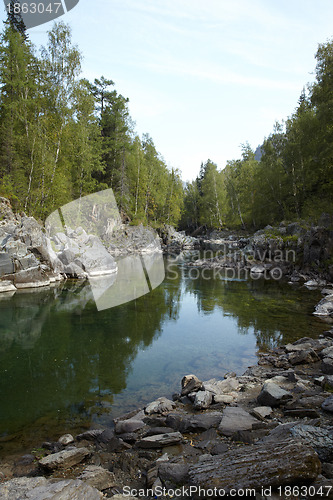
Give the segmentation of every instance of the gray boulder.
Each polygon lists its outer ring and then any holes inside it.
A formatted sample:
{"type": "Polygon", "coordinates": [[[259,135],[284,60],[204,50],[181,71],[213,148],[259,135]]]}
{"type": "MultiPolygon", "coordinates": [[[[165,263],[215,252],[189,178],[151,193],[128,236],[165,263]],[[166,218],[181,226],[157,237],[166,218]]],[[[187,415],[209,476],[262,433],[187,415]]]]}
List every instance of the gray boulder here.
{"type": "Polygon", "coordinates": [[[39,460],[39,465],[43,468],[49,470],[61,469],[70,467],[77,464],[81,462],[90,455],[90,451],[86,448],[82,447],[83,448],[77,448],[67,449],[47,456],[39,460]]]}
{"type": "Polygon", "coordinates": [[[116,486],[116,482],[114,474],[106,469],[102,467],[94,465],[88,465],[78,477],[81,480],[93,487],[98,489],[102,491],[109,488],[116,486]]]}
{"type": "Polygon", "coordinates": [[[251,415],[241,407],[228,407],[224,409],[222,419],[218,429],[220,433],[226,436],[231,436],[235,433],[239,431],[252,430],[252,425],[259,423],[258,419],[251,415]]]}
{"type": "Polygon", "coordinates": [[[257,399],[258,403],[263,406],[276,407],[286,403],[292,399],[292,395],[288,392],[281,388],[272,381],[265,382],[257,399]]]}
{"type": "Polygon", "coordinates": [[[325,296],[317,305],[316,305],[314,314],[318,316],[333,316],[333,294],[325,296]]]}
{"type": "Polygon", "coordinates": [[[14,271],[14,265],[12,260],[8,254],[4,252],[0,252],[0,277],[1,277],[8,274],[12,274],[14,271]]]}
{"type": "Polygon", "coordinates": [[[182,388],[181,393],[182,396],[185,396],[192,392],[195,392],[201,389],[203,384],[202,383],[195,375],[191,374],[183,377],[181,384],[182,388]]]}
{"type": "Polygon", "coordinates": [[[321,406],[322,406],[322,409],[328,412],[333,413],[333,395],[332,395],[325,399],[321,406]]]}
{"type": "Polygon", "coordinates": [[[137,442],[137,446],[141,448],[159,448],[176,444],[179,444],[183,439],[183,435],[179,432],[172,432],[174,433],[157,434],[159,435],[148,436],[142,439],[137,442]]]}
{"type": "Polygon", "coordinates": [[[226,452],[222,455],[210,456],[201,460],[196,464],[191,466],[189,470],[190,484],[206,489],[216,488],[224,491],[226,495],[232,491],[250,488],[261,490],[262,485],[275,487],[297,483],[303,484],[308,481],[313,481],[320,474],[321,466],[317,453],[311,448],[300,443],[290,442],[279,443],[273,447],[269,444],[259,444],[246,447],[246,453],[243,447],[226,452]]]}
{"type": "Polygon", "coordinates": [[[167,413],[171,411],[175,408],[176,404],[172,401],[164,397],[160,397],[155,401],[151,402],[145,409],[145,414],[149,415],[154,414],[162,414],[167,413]]]}
{"type": "Polygon", "coordinates": [[[193,404],[194,408],[197,410],[205,409],[209,407],[211,404],[213,399],[213,395],[211,392],[207,391],[199,391],[195,393],[195,398],[193,404]]]}
{"type": "Polygon", "coordinates": [[[78,480],[48,480],[43,477],[28,478],[26,477],[18,477],[4,483],[0,484],[0,497],[4,500],[64,500],[100,500],[104,497],[101,492],[82,481],[78,480]]]}
{"type": "Polygon", "coordinates": [[[213,427],[217,427],[220,423],[222,418],[222,413],[214,411],[215,412],[208,412],[197,415],[184,414],[178,413],[171,413],[167,416],[166,421],[166,425],[178,431],[183,432],[198,432],[207,430],[213,427]]]}

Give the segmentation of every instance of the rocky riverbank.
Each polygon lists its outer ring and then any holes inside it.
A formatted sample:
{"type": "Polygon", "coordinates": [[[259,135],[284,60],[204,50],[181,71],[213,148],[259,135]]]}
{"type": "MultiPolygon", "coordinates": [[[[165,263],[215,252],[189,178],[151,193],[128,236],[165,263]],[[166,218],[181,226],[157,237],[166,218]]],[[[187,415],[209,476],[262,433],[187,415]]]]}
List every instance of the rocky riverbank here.
{"type": "Polygon", "coordinates": [[[241,376],[228,372],[219,380],[200,381],[194,374],[184,376],[180,385],[180,392],[170,398],[162,397],[143,408],[116,419],[112,428],[90,430],[76,436],[65,434],[56,442],[37,443],[33,453],[22,457],[13,464],[2,460],[0,467],[0,497],[6,499],[41,499],[50,498],[75,499],[111,497],[115,500],[139,496],[143,498],[170,498],[174,491],[179,498],[206,498],[226,495],[262,498],[292,498],[287,487],[294,486],[294,498],[310,498],[333,498],[333,328],[317,339],[305,338],[259,355],[258,365],[251,367],[241,376]]]}

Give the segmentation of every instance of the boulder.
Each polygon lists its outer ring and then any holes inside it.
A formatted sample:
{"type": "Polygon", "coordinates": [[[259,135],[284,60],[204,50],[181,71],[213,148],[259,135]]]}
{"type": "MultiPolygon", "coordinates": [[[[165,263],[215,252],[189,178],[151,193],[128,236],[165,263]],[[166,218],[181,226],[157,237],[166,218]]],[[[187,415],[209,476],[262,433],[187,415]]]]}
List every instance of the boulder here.
{"type": "Polygon", "coordinates": [[[8,274],[12,274],[14,271],[14,265],[12,260],[8,254],[4,252],[0,252],[0,277],[1,277],[8,274]]]}
{"type": "Polygon", "coordinates": [[[294,439],[301,439],[306,442],[306,444],[310,446],[317,452],[319,457],[321,461],[331,461],[333,458],[333,428],[321,428],[312,426],[310,425],[298,424],[293,427],[289,430],[294,439]]]}
{"type": "Polygon", "coordinates": [[[333,413],[333,395],[332,395],[325,399],[321,406],[323,410],[324,410],[328,412],[333,413]]]}
{"type": "Polygon", "coordinates": [[[116,482],[114,474],[106,469],[102,467],[94,465],[88,465],[78,477],[81,480],[93,487],[97,489],[102,491],[109,488],[116,486],[116,482]]]}
{"type": "Polygon", "coordinates": [[[230,494],[231,490],[237,490],[251,488],[261,490],[262,486],[269,487],[275,487],[297,483],[303,484],[308,481],[313,481],[320,474],[321,466],[317,453],[311,448],[299,443],[290,441],[276,444],[273,448],[270,444],[260,444],[247,446],[245,451],[244,447],[239,448],[226,452],[222,455],[210,456],[201,460],[196,464],[191,466],[189,470],[190,484],[206,489],[223,489],[226,494],[230,494]]]}
{"type": "Polygon", "coordinates": [[[306,364],[313,363],[319,361],[319,357],[318,356],[314,350],[310,348],[311,349],[301,350],[297,352],[291,352],[288,357],[289,362],[293,365],[302,364],[306,364]]]}
{"type": "Polygon", "coordinates": [[[220,423],[222,418],[222,412],[208,412],[197,415],[184,414],[176,413],[171,413],[167,416],[166,420],[166,424],[170,427],[178,431],[183,432],[198,432],[207,430],[213,427],[217,427],[220,423]]]}
{"type": "Polygon", "coordinates": [[[47,456],[39,460],[39,465],[43,468],[49,470],[61,469],[70,467],[77,464],[81,462],[90,455],[90,451],[86,448],[82,447],[83,448],[73,448],[58,452],[47,456]]]}
{"type": "Polygon", "coordinates": [[[197,410],[205,409],[209,407],[212,403],[213,397],[212,393],[208,391],[199,391],[195,393],[195,398],[193,404],[194,408],[197,410]]]}
{"type": "Polygon", "coordinates": [[[17,289],[29,288],[33,288],[47,286],[50,284],[50,280],[46,273],[39,267],[35,267],[20,271],[16,273],[12,276],[15,285],[17,289]]]}
{"type": "Polygon", "coordinates": [[[191,374],[183,377],[181,384],[182,388],[181,393],[182,396],[185,396],[192,392],[195,392],[201,389],[203,384],[202,383],[195,375],[191,374]]]}
{"type": "Polygon", "coordinates": [[[223,412],[222,419],[218,429],[220,433],[226,436],[231,436],[238,431],[251,430],[253,424],[258,424],[258,419],[251,415],[241,407],[226,407],[223,412]]]}
{"type": "Polygon", "coordinates": [[[333,294],[325,296],[317,305],[316,305],[314,314],[318,316],[333,316],[333,294]]]}
{"type": "Polygon", "coordinates": [[[323,373],[329,375],[333,375],[333,358],[329,357],[323,359],[321,365],[321,369],[323,373]]]}
{"type": "Polygon", "coordinates": [[[148,405],[145,409],[145,413],[148,415],[155,414],[164,414],[170,412],[176,405],[174,402],[164,397],[161,397],[154,401],[148,405]]]}
{"type": "Polygon", "coordinates": [[[74,437],[70,434],[66,434],[62,436],[58,439],[58,442],[64,446],[66,446],[73,443],[74,441],[74,437]]]}
{"type": "Polygon", "coordinates": [[[184,463],[175,463],[163,462],[158,467],[158,475],[163,482],[168,481],[176,485],[181,485],[186,484],[188,480],[188,476],[189,466],[184,463]]]}
{"type": "Polygon", "coordinates": [[[260,420],[263,420],[271,416],[273,411],[271,407],[269,406],[262,406],[254,408],[251,412],[251,414],[260,420]]]}
{"type": "Polygon", "coordinates": [[[7,281],[5,280],[1,281],[0,279],[0,293],[3,292],[15,292],[16,290],[16,288],[11,281],[7,281]]]}
{"type": "Polygon", "coordinates": [[[211,392],[215,395],[221,395],[228,394],[235,391],[239,390],[240,385],[237,379],[232,377],[229,377],[223,380],[219,380],[213,379],[203,382],[203,389],[211,392]]]}
{"type": "Polygon", "coordinates": [[[272,381],[265,382],[257,399],[258,403],[263,406],[267,406],[274,407],[279,406],[286,403],[292,399],[292,395],[288,392],[281,388],[272,381]]]}
{"type": "Polygon", "coordinates": [[[158,435],[148,436],[143,438],[137,442],[137,446],[141,448],[161,448],[165,446],[171,446],[169,445],[179,444],[183,439],[183,435],[179,432],[172,432],[174,433],[156,434],[158,435]]]}
{"type": "Polygon", "coordinates": [[[26,477],[18,477],[4,483],[0,484],[0,497],[4,500],[43,500],[47,499],[76,500],[100,500],[104,497],[101,492],[82,481],[70,479],[66,480],[48,480],[43,477],[28,478],[26,477]]]}

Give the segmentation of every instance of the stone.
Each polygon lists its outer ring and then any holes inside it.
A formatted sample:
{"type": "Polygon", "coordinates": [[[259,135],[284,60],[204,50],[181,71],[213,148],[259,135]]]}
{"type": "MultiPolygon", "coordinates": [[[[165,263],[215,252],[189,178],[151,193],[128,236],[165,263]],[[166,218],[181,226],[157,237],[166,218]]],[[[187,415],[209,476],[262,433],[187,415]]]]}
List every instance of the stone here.
{"type": "Polygon", "coordinates": [[[273,448],[270,444],[259,444],[248,446],[239,448],[226,452],[222,455],[209,456],[189,468],[190,484],[206,489],[218,488],[223,489],[226,494],[230,494],[231,490],[251,488],[261,490],[262,486],[269,487],[275,487],[297,483],[301,484],[315,479],[320,474],[321,466],[317,453],[313,449],[302,444],[290,441],[276,444],[273,448]]]}
{"type": "Polygon", "coordinates": [[[271,416],[273,412],[272,408],[269,406],[262,406],[254,408],[251,412],[251,414],[255,417],[260,420],[263,420],[271,416]]]}
{"type": "Polygon", "coordinates": [[[265,382],[257,399],[258,403],[263,406],[269,406],[274,407],[279,406],[286,403],[292,399],[292,395],[288,392],[281,388],[273,382],[268,381],[265,382]]]}
{"type": "Polygon", "coordinates": [[[251,430],[253,424],[258,423],[258,419],[257,419],[251,415],[241,407],[226,407],[223,412],[222,419],[218,429],[223,435],[227,436],[231,436],[238,431],[251,430]]]}
{"type": "Polygon", "coordinates": [[[333,316],[333,294],[331,294],[326,296],[316,305],[314,314],[318,316],[333,316]]]}
{"type": "Polygon", "coordinates": [[[158,475],[163,482],[168,481],[176,485],[182,485],[186,484],[188,480],[188,476],[189,466],[184,463],[172,463],[166,462],[159,465],[158,470],[158,475]]]}
{"type": "Polygon", "coordinates": [[[92,429],[78,435],[76,437],[77,440],[94,440],[104,432],[103,429],[92,429]]]}
{"type": "Polygon", "coordinates": [[[325,374],[329,375],[333,375],[333,359],[329,357],[325,358],[324,358],[321,363],[321,371],[325,374]]]}
{"type": "Polygon", "coordinates": [[[214,403],[219,404],[230,404],[234,402],[235,401],[235,397],[231,395],[226,394],[224,395],[219,395],[215,394],[214,393],[213,398],[214,403]]]}
{"type": "Polygon", "coordinates": [[[65,446],[66,446],[73,443],[74,441],[74,437],[70,434],[66,434],[62,436],[61,436],[58,440],[59,443],[65,446]]]}
{"type": "Polygon", "coordinates": [[[61,451],[47,456],[39,460],[39,465],[43,468],[49,470],[53,470],[61,468],[67,468],[77,464],[81,462],[90,455],[90,451],[86,448],[82,447],[83,448],[74,448],[61,451]]]}
{"type": "Polygon", "coordinates": [[[164,397],[161,397],[149,404],[145,409],[145,414],[149,415],[154,414],[163,414],[167,413],[171,411],[175,408],[176,404],[172,401],[164,397]]]}
{"type": "Polygon", "coordinates": [[[16,288],[11,281],[6,281],[8,280],[1,281],[0,279],[0,293],[5,292],[14,292],[17,290],[16,288]]]}
{"type": "Polygon", "coordinates": [[[8,274],[12,274],[14,271],[14,265],[12,260],[8,254],[4,252],[0,252],[0,277],[1,277],[8,274]]]}
{"type": "Polygon", "coordinates": [[[320,356],[323,358],[333,358],[333,346],[330,346],[325,348],[321,351],[320,356]]]}
{"type": "Polygon", "coordinates": [[[0,484],[0,497],[4,500],[43,500],[47,499],[76,500],[100,500],[104,497],[101,492],[82,481],[70,479],[66,480],[48,480],[43,477],[28,478],[26,477],[22,477],[12,479],[4,483],[0,484]]]}
{"type": "Polygon", "coordinates": [[[333,458],[333,428],[323,428],[311,426],[311,425],[298,424],[293,427],[289,430],[294,439],[301,439],[305,441],[307,445],[311,446],[318,454],[321,461],[331,461],[333,458]]]}
{"type": "Polygon", "coordinates": [[[222,380],[211,379],[203,383],[203,389],[211,392],[215,395],[219,395],[228,394],[235,391],[239,390],[240,384],[236,378],[231,377],[226,379],[222,380]]]}
{"type": "Polygon", "coordinates": [[[217,427],[220,423],[222,418],[222,412],[208,412],[203,414],[195,415],[189,415],[185,414],[171,413],[167,416],[166,420],[166,424],[170,427],[178,431],[183,432],[195,432],[204,431],[209,429],[213,427],[217,427]]]}
{"type": "Polygon", "coordinates": [[[192,374],[184,376],[181,382],[181,388],[182,386],[181,395],[185,396],[192,392],[195,392],[201,389],[203,384],[202,383],[195,375],[192,374]]]}
{"type": "Polygon", "coordinates": [[[42,287],[50,284],[49,276],[38,267],[34,267],[36,268],[31,268],[23,270],[16,272],[13,276],[14,285],[15,285],[17,289],[42,287]]]}
{"type": "Polygon", "coordinates": [[[333,395],[332,395],[325,399],[321,406],[323,410],[324,410],[328,412],[333,413],[333,395]]]}
{"type": "Polygon", "coordinates": [[[322,384],[325,390],[327,390],[332,391],[333,387],[333,375],[326,375],[323,379],[322,384]]]}
{"type": "Polygon", "coordinates": [[[288,359],[291,364],[293,365],[309,363],[313,363],[319,361],[319,357],[318,356],[314,350],[310,348],[306,350],[302,350],[298,352],[292,352],[288,355],[288,359]]]}
{"type": "Polygon", "coordinates": [[[312,408],[294,408],[290,409],[285,409],[283,412],[286,417],[305,418],[309,418],[313,419],[321,417],[320,416],[320,415],[316,409],[312,408]]]}
{"type": "Polygon", "coordinates": [[[197,410],[205,409],[209,407],[212,403],[213,397],[212,393],[208,391],[199,391],[195,393],[195,398],[193,404],[194,408],[197,410]]]}
{"type": "Polygon", "coordinates": [[[170,427],[151,427],[144,435],[143,437],[150,436],[158,434],[171,433],[175,430],[170,427]]]}
{"type": "Polygon", "coordinates": [[[145,426],[144,422],[141,420],[128,419],[130,420],[125,420],[117,422],[115,426],[115,432],[118,434],[132,433],[140,429],[145,426]]]}
{"type": "Polygon", "coordinates": [[[266,269],[264,265],[259,265],[261,264],[252,266],[250,272],[256,274],[258,274],[265,273],[266,269]]]}
{"type": "Polygon", "coordinates": [[[182,433],[178,432],[171,432],[173,433],[168,433],[149,436],[143,438],[137,442],[137,446],[141,448],[161,448],[165,446],[168,446],[180,443],[183,439],[182,433]]]}
{"type": "Polygon", "coordinates": [[[77,478],[87,483],[91,486],[97,489],[102,491],[106,489],[111,488],[116,486],[116,482],[114,474],[102,467],[94,465],[88,465],[83,471],[77,478]]]}

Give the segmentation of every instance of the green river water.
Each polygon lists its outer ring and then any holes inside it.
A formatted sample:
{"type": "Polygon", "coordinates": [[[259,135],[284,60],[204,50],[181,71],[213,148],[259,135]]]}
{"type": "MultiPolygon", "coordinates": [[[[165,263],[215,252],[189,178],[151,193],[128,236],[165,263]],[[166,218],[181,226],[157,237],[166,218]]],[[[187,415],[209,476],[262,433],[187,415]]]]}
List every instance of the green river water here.
{"type": "Polygon", "coordinates": [[[98,312],[93,300],[88,282],[68,282],[48,288],[18,292],[11,297],[6,294],[0,295],[0,455],[22,452],[46,440],[55,439],[66,432],[77,433],[85,429],[112,425],[112,419],[124,412],[140,407],[160,396],[169,397],[180,389],[180,380],[185,374],[194,373],[201,379],[220,378],[229,370],[241,375],[248,366],[256,363],[258,350],[295,340],[303,336],[317,336],[327,328],[327,324],[313,315],[314,305],[322,298],[319,291],[312,291],[301,285],[291,285],[284,281],[242,279],[231,279],[222,275],[215,277],[206,271],[204,277],[185,265],[168,266],[165,281],[150,293],[126,304],[98,312]]]}

